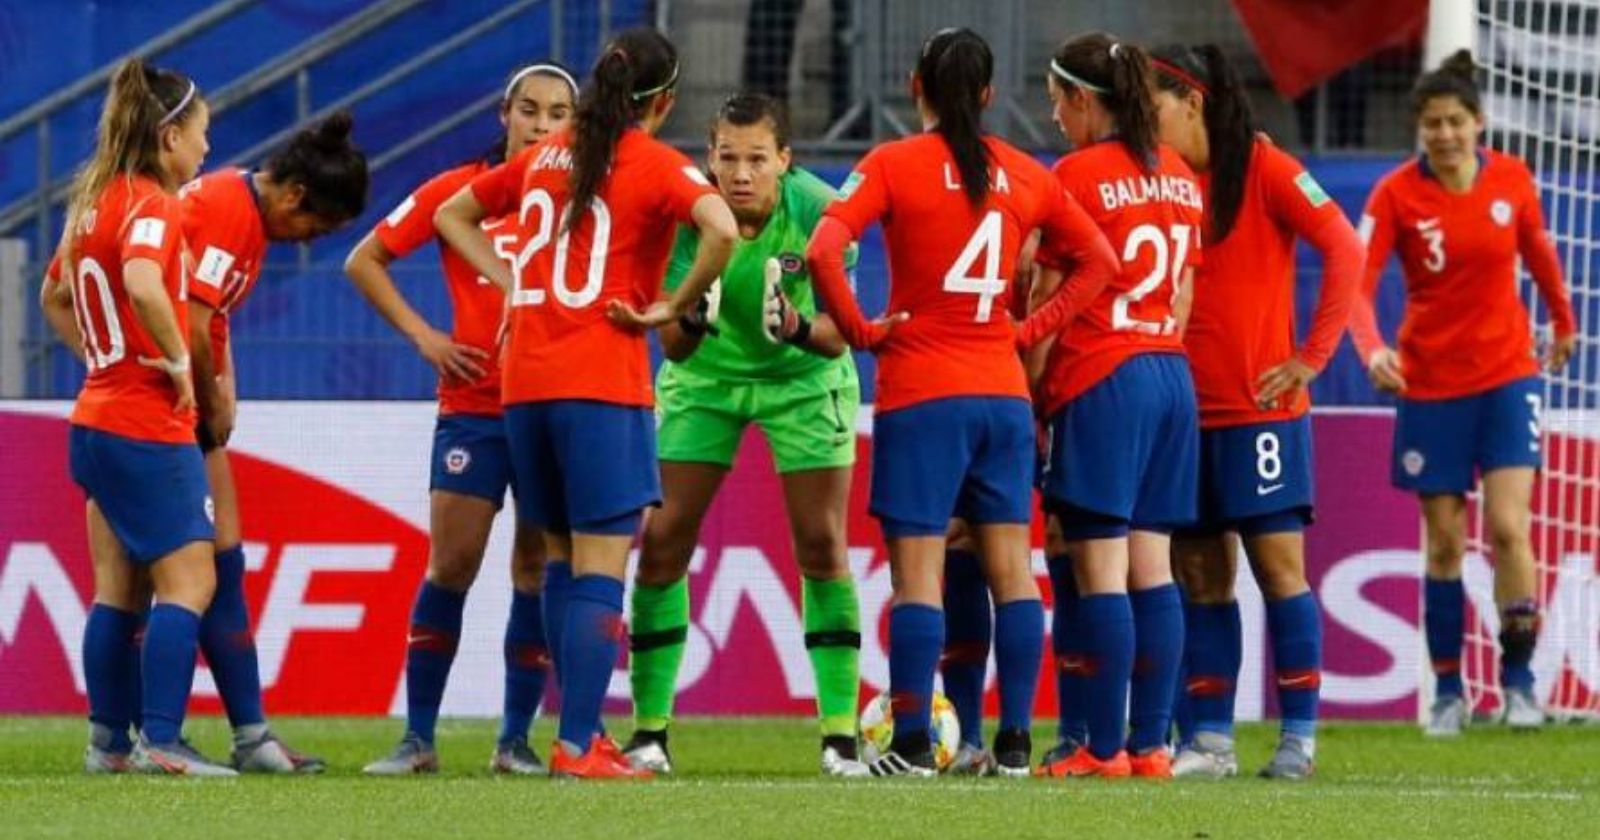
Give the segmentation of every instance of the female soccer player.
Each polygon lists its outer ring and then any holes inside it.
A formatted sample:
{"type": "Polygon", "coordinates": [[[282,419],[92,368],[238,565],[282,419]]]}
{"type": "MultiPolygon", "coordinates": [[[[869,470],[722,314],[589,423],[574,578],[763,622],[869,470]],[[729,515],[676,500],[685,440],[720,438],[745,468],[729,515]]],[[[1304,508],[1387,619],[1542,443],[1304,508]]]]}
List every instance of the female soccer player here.
{"type": "Polygon", "coordinates": [[[729,208],[689,159],[652,137],[672,109],[679,68],[674,45],[654,29],[633,29],[606,45],[579,100],[575,129],[527,149],[511,161],[479,176],[441,207],[434,221],[446,243],[510,295],[509,331],[503,364],[502,397],[521,519],[546,530],[555,555],[572,557],[572,580],[559,592],[546,588],[555,663],[563,684],[563,706],[551,772],[575,778],[648,778],[651,772],[632,770],[618,747],[600,732],[600,709],[619,649],[626,559],[644,508],[660,502],[646,332],[691,312],[725,266],[738,230],[729,208]],[[678,223],[694,223],[701,245],[676,294],[657,300],[678,223]],[[517,211],[521,242],[510,269],[497,254],[479,223],[517,211]]]}
{"type": "MultiPolygon", "coordinates": [[[[832,775],[867,775],[856,755],[860,628],[857,596],[847,559],[846,525],[859,389],[854,364],[830,318],[818,315],[802,255],[813,227],[836,193],[816,176],[790,166],[789,129],[782,105],[762,94],[738,94],[719,110],[710,135],[709,172],[738,222],[741,237],[719,283],[719,310],[713,324],[690,318],[661,328],[667,359],[659,374],[658,445],[665,505],[646,524],[630,612],[630,658],[636,729],[625,750],[633,766],[670,773],[667,733],[690,612],[687,574],[702,520],[733,461],[746,427],[756,423],[767,437],[783,485],[801,586],[806,645],[816,677],[823,771],[832,775]]],[[[674,292],[692,263],[698,240],[692,228],[679,233],[663,291],[674,292]]]]}
{"type": "Polygon", "coordinates": [[[1043,416],[1049,417],[1050,452],[1041,477],[1042,492],[1075,561],[1076,611],[1084,649],[1076,667],[1086,678],[1087,743],[1070,756],[1044,763],[1039,772],[1053,776],[1170,776],[1170,758],[1164,746],[1181,662],[1183,605],[1170,571],[1170,533],[1195,519],[1197,421],[1193,383],[1181,343],[1194,266],[1199,264],[1202,195],[1193,173],[1175,152],[1158,144],[1146,53],[1105,34],[1093,33],[1068,40],[1054,54],[1047,83],[1057,124],[1075,149],[1054,167],[1061,185],[1088,210],[1122,258],[1121,273],[1054,343],[1040,389],[1043,416]]]}
{"type": "Polygon", "coordinates": [[[1364,300],[1354,311],[1350,331],[1375,386],[1398,397],[1391,483],[1418,495],[1426,524],[1425,628],[1436,681],[1436,697],[1425,732],[1435,736],[1457,736],[1469,718],[1460,671],[1465,602],[1461,573],[1467,528],[1465,496],[1481,473],[1487,526],[1495,559],[1495,595],[1500,614],[1501,674],[1505,719],[1514,728],[1537,728],[1544,720],[1530,665],[1538,634],[1537,580],[1529,532],[1532,486],[1540,461],[1540,366],[1517,285],[1517,259],[1523,259],[1549,310],[1555,338],[1543,362],[1551,372],[1563,367],[1575,348],[1575,323],[1555,250],[1546,233],[1537,190],[1530,172],[1518,158],[1479,147],[1484,119],[1470,54],[1462,50],[1419,79],[1411,98],[1423,153],[1383,177],[1369,198],[1360,226],[1368,245],[1364,300]],[[1387,346],[1378,329],[1373,302],[1385,263],[1398,249],[1408,296],[1397,351],[1387,346]]]}
{"type": "Polygon", "coordinates": [[[1200,519],[1174,539],[1173,562],[1185,593],[1185,697],[1194,718],[1194,732],[1185,732],[1173,768],[1174,776],[1224,777],[1238,773],[1233,741],[1234,695],[1242,654],[1240,615],[1234,596],[1234,534],[1241,540],[1266,602],[1282,726],[1279,748],[1260,775],[1298,780],[1312,774],[1322,646],[1319,609],[1305,577],[1303,529],[1311,520],[1313,483],[1308,385],[1331,357],[1348,321],[1364,257],[1360,240],[1344,215],[1303,166],[1256,131],[1250,101],[1221,49],[1207,46],[1161,48],[1153,60],[1161,138],[1198,173],[1205,193],[1205,262],[1196,271],[1197,294],[1184,336],[1195,378],[1200,414],[1200,519]],[[1295,347],[1295,240],[1304,239],[1322,254],[1324,270],[1318,306],[1305,340],[1295,347]]]}
{"type": "MultiPolygon", "coordinates": [[[[506,303],[505,292],[486,281],[456,250],[439,248],[454,315],[451,335],[434,328],[406,302],[390,274],[389,265],[437,237],[433,216],[438,207],[478,175],[516,156],[524,149],[570,126],[577,96],[577,83],[563,66],[546,62],[518,68],[506,83],[499,113],[505,132],[485,157],[439,174],[412,193],[352,251],[345,269],[367,300],[438,370],[439,413],[431,455],[429,568],[415,598],[407,649],[407,722],[404,736],[391,755],[368,765],[364,771],[375,776],[438,771],[435,726],[462,625],[465,598],[478,573],[492,527],[512,479],[512,465],[501,408],[498,336],[506,303]]],[[[518,519],[511,560],[512,602],[505,633],[505,677],[502,726],[490,767],[498,773],[543,774],[547,770],[527,742],[528,730],[541,699],[550,663],[541,591],[546,557],[538,529],[518,519]]],[[[516,220],[509,214],[483,224],[503,260],[517,252],[518,236],[516,220]]],[[[571,577],[566,561],[554,560],[549,567],[552,584],[571,577]]]]}
{"type": "Polygon", "coordinates": [[[1001,774],[1026,775],[1031,758],[1030,719],[1044,630],[1040,595],[1029,566],[1028,530],[1031,502],[1028,466],[1034,462],[1034,434],[1025,376],[1017,351],[1069,320],[1115,273],[1114,257],[1090,220],[1036,160],[981,130],[981,112],[991,98],[992,55],[986,42],[968,29],[945,29],[925,41],[911,83],[925,132],[877,147],[858,166],[814,232],[807,254],[816,288],[840,331],[852,346],[876,351],[880,362],[871,501],[889,547],[896,596],[889,620],[891,693],[895,696],[893,749],[871,765],[875,775],[934,775],[929,732],[933,679],[945,636],[940,579],[948,524],[957,515],[972,527],[995,602],[994,638],[1002,717],[993,750],[1001,774]],[[1025,236],[1042,228],[1041,250],[1078,268],[1050,305],[1018,332],[1009,315],[1012,270],[1025,236]],[[846,247],[879,219],[883,223],[891,270],[890,317],[868,324],[850,291],[844,265],[846,247]]]}
{"type": "Polygon", "coordinates": [[[233,776],[234,770],[204,758],[179,739],[196,661],[198,631],[214,590],[213,531],[204,461],[196,445],[195,390],[186,340],[188,287],[178,186],[194,177],[207,151],[208,109],[192,79],[133,60],[125,61],[113,76],[98,129],[95,152],[75,180],[58,257],[66,284],[48,284],[46,296],[71,296],[88,373],[71,417],[70,462],[72,477],[86,492],[88,540],[95,571],[95,602],[85,629],[83,660],[90,704],[91,735],[84,765],[89,772],[139,771],[200,776],[233,776]],[[149,614],[140,669],[133,660],[138,617],[147,604],[150,583],[157,599],[149,614]],[[128,735],[142,695],[142,731],[135,746],[128,735]]]}

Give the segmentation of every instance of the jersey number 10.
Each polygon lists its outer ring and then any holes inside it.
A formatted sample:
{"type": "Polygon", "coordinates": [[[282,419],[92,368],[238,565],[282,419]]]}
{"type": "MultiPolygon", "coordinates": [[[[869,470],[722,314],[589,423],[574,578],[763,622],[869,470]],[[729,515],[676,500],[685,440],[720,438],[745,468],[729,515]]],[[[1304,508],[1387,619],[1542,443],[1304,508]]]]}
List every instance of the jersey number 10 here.
{"type": "Polygon", "coordinates": [[[575,289],[568,284],[567,269],[571,232],[570,227],[553,237],[560,214],[551,194],[544,189],[534,189],[523,197],[518,220],[524,230],[529,230],[530,213],[538,213],[537,227],[513,260],[513,281],[512,306],[531,306],[544,304],[547,296],[545,289],[523,286],[528,266],[538,252],[555,240],[555,253],[551,275],[550,290],[562,305],[574,309],[589,306],[599,298],[605,274],[605,264],[611,233],[611,213],[599,195],[593,198],[589,207],[594,223],[588,269],[583,285],[575,289]]]}

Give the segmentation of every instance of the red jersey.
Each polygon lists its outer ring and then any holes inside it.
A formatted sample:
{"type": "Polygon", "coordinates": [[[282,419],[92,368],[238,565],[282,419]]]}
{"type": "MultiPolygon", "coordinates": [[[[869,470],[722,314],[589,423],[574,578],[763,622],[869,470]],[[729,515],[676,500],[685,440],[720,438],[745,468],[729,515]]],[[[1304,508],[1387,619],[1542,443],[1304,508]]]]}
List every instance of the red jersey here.
{"type": "Polygon", "coordinates": [[[639,129],[630,129],[619,139],[609,171],[590,207],[569,230],[564,226],[569,206],[572,134],[563,133],[522,151],[516,158],[471,180],[472,191],[490,218],[516,213],[520,246],[514,258],[510,327],[503,367],[502,404],[552,400],[589,400],[640,407],[653,406],[647,335],[615,325],[605,314],[609,300],[622,300],[641,310],[657,300],[678,224],[691,224],[693,203],[716,190],[687,157],[639,129]]]}
{"type": "MultiPolygon", "coordinates": [[[[485,374],[473,382],[449,377],[440,377],[437,388],[440,414],[501,415],[501,377],[497,339],[505,308],[505,294],[441,240],[439,244],[442,263],[452,306],[451,338],[454,343],[483,349],[488,355],[479,362],[485,374]]],[[[438,207],[491,167],[480,161],[449,170],[422,184],[374,228],[373,235],[393,256],[404,257],[438,236],[432,220],[438,207]]],[[[486,220],[482,226],[498,254],[509,261],[515,256],[517,240],[511,216],[486,220]]]]}
{"type": "Polygon", "coordinates": [[[155,261],[174,309],[179,333],[187,342],[188,331],[186,259],[179,201],[145,176],[115,177],[71,234],[71,264],[65,276],[72,281],[75,313],[83,339],[88,372],[70,419],[73,424],[140,440],[165,443],[194,444],[195,410],[175,411],[176,391],[167,373],[138,360],[163,358],[163,352],[137,319],[124,284],[123,266],[132,259],[155,261]]]}
{"type": "MultiPolygon", "coordinates": [[[[1256,140],[1246,172],[1244,192],[1233,226],[1224,240],[1207,242],[1204,265],[1196,271],[1196,294],[1184,338],[1196,386],[1202,429],[1287,420],[1303,416],[1310,408],[1309,392],[1302,388],[1273,408],[1263,409],[1257,405],[1258,379],[1268,370],[1294,356],[1320,372],[1338,346],[1358,287],[1364,253],[1352,225],[1311,175],[1294,158],[1263,137],[1256,140]],[[1298,351],[1295,346],[1295,239],[1304,238],[1324,254],[1324,273],[1319,303],[1311,331],[1298,351]]],[[[1209,202],[1209,172],[1199,178],[1209,202]]]]}
{"type": "Polygon", "coordinates": [[[1147,173],[1120,141],[1099,142],[1063,157],[1053,169],[1060,182],[1097,223],[1121,259],[1121,271],[1058,337],[1052,349],[1040,393],[1046,417],[1109,375],[1127,358],[1150,352],[1184,353],[1172,305],[1185,269],[1200,265],[1200,235],[1204,217],[1202,191],[1192,171],[1172,149],[1159,146],[1157,166],[1147,173]]]}
{"type": "Polygon", "coordinates": [[[1539,198],[1531,173],[1519,159],[1490,150],[1482,153],[1477,178],[1467,193],[1451,193],[1428,171],[1424,157],[1408,161],[1384,177],[1370,196],[1360,227],[1368,247],[1363,298],[1352,321],[1351,332],[1364,363],[1384,345],[1372,306],[1380,276],[1391,251],[1398,250],[1406,287],[1406,305],[1398,341],[1407,398],[1426,400],[1446,399],[1480,393],[1539,372],[1528,314],[1519,295],[1517,259],[1520,254],[1547,304],[1557,336],[1572,335],[1576,324],[1562,279],[1559,259],[1546,233],[1539,198]]]}
{"type": "MultiPolygon", "coordinates": [[[[983,138],[992,155],[991,188],[982,206],[974,207],[963,192],[959,172],[946,142],[937,133],[926,133],[878,146],[857,166],[824,216],[839,220],[858,239],[873,222],[882,219],[890,273],[889,312],[911,314],[878,348],[877,408],[883,412],[930,400],[956,396],[1029,397],[1026,377],[1017,351],[1018,335],[1012,320],[1012,275],[1025,239],[1037,228],[1042,234],[1040,252],[1066,262],[1092,267],[1092,249],[1105,247],[1090,218],[1060,188],[1047,169],[1030,156],[994,137],[983,138]]],[[[861,318],[847,291],[818,288],[834,318],[861,318]]]]}
{"type": "Polygon", "coordinates": [[[260,275],[268,243],[250,170],[231,168],[207,174],[185,185],[178,194],[183,220],[183,233],[194,268],[190,296],[215,310],[209,329],[215,371],[220,374],[226,370],[229,318],[253,288],[260,275]]]}

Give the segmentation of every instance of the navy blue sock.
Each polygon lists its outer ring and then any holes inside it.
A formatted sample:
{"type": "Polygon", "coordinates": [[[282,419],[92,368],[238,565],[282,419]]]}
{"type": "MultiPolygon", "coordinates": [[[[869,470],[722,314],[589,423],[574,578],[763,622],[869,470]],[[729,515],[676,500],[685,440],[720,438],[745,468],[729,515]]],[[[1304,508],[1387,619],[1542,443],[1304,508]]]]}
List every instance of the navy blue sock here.
{"type": "Polygon", "coordinates": [[[1054,602],[1051,625],[1052,651],[1055,658],[1055,673],[1058,697],[1058,738],[1082,744],[1087,742],[1087,684],[1083,670],[1087,657],[1085,634],[1079,616],[1079,599],[1070,555],[1063,554],[1050,557],[1047,562],[1054,602]]]}
{"type": "Polygon", "coordinates": [[[566,599],[567,604],[561,661],[566,669],[562,674],[563,704],[559,725],[559,739],[586,751],[594,735],[599,732],[602,707],[613,670],[617,662],[623,630],[622,616],[624,587],[622,580],[598,574],[587,574],[572,578],[566,599]]]}
{"type": "Polygon", "coordinates": [[[433,743],[439,711],[449,674],[458,645],[466,593],[448,590],[425,579],[419,588],[411,615],[406,660],[407,728],[426,742],[433,743]]]}
{"type": "Polygon", "coordinates": [[[542,696],[551,659],[546,642],[541,595],[513,590],[511,607],[504,639],[505,681],[502,722],[499,738],[500,743],[526,737],[542,696]]]}
{"type": "Polygon", "coordinates": [[[991,633],[992,613],[987,585],[977,556],[969,551],[946,551],[944,591],[945,646],[940,668],[945,694],[954,707],[959,720],[962,742],[982,747],[983,701],[991,633]]]}
{"type": "Polygon", "coordinates": [[[541,596],[545,633],[555,675],[559,682],[562,677],[563,636],[568,597],[573,579],[571,562],[565,559],[549,559],[546,564],[541,596]]]}
{"type": "Polygon", "coordinates": [[[199,644],[209,666],[232,727],[265,723],[257,658],[244,591],[245,559],[242,547],[235,547],[215,553],[216,587],[212,603],[201,619],[199,644]]]}
{"type": "Polygon", "coordinates": [[[1530,599],[1507,604],[1501,611],[1501,630],[1499,636],[1501,651],[1501,686],[1506,689],[1533,690],[1535,678],[1531,668],[1531,661],[1537,645],[1540,622],[1540,616],[1536,602],[1530,599]]]}
{"type": "Polygon", "coordinates": [[[1031,733],[1031,715],[1038,683],[1038,674],[1043,651],[1044,623],[1042,602],[1036,599],[1026,599],[1001,604],[995,611],[995,647],[1000,703],[1000,727],[1002,731],[1020,730],[1031,733]]]}
{"type": "Polygon", "coordinates": [[[1107,761],[1124,748],[1129,685],[1132,675],[1135,651],[1134,616],[1129,596],[1123,592],[1082,596],[1079,600],[1079,619],[1085,635],[1086,655],[1082,670],[1086,679],[1086,703],[1089,749],[1096,758],[1107,761]]]}
{"type": "Polygon", "coordinates": [[[1170,583],[1130,594],[1135,627],[1135,663],[1130,694],[1130,729],[1128,748],[1132,753],[1141,754],[1164,745],[1168,738],[1173,703],[1176,696],[1179,672],[1182,664],[1184,635],[1182,599],[1177,585],[1170,583]]]}
{"type": "Polygon", "coordinates": [[[1272,647],[1283,733],[1309,738],[1315,736],[1320,690],[1322,651],[1322,634],[1320,610],[1313,594],[1308,591],[1289,598],[1266,602],[1268,628],[1272,647]]]}
{"type": "Polygon", "coordinates": [[[1240,609],[1236,600],[1222,604],[1185,603],[1185,663],[1180,705],[1186,706],[1185,714],[1192,720],[1192,725],[1180,720],[1180,735],[1183,742],[1191,740],[1194,732],[1206,732],[1233,737],[1237,681],[1242,663],[1242,631],[1240,609]]]}
{"type": "Polygon", "coordinates": [[[82,661],[89,704],[89,720],[110,730],[111,739],[108,748],[115,752],[128,752],[133,744],[129,733],[140,702],[135,639],[141,619],[137,614],[96,603],[91,608],[85,627],[82,652],[82,661]]]}
{"type": "Polygon", "coordinates": [[[1461,674],[1461,660],[1465,622],[1465,590],[1461,579],[1446,580],[1424,577],[1424,620],[1428,650],[1436,680],[1436,696],[1463,696],[1464,690],[1461,674]]]}
{"type": "Polygon", "coordinates": [[[150,743],[161,745],[175,743],[180,736],[192,685],[197,653],[200,616],[179,605],[158,603],[151,612],[144,643],[142,676],[143,716],[143,734],[150,743]]]}
{"type": "Polygon", "coordinates": [[[944,638],[944,618],[940,609],[925,604],[900,604],[891,608],[889,623],[889,678],[896,740],[929,732],[934,676],[944,638]]]}
{"type": "Polygon", "coordinates": [[[149,617],[149,605],[145,604],[143,610],[136,615],[136,627],[133,638],[130,659],[130,676],[126,684],[130,693],[126,701],[132,714],[132,726],[136,733],[143,730],[143,705],[142,700],[144,643],[149,617]]]}

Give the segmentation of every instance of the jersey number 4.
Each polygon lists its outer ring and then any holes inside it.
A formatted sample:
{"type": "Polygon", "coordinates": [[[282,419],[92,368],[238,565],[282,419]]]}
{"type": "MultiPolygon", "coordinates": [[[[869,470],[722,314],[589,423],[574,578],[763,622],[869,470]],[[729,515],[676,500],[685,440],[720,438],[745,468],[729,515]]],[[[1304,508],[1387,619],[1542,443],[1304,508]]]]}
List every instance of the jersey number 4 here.
{"type": "Polygon", "coordinates": [[[994,299],[1005,292],[1008,283],[1000,275],[1001,253],[1003,234],[1002,215],[997,211],[988,211],[944,277],[943,288],[947,292],[979,295],[974,321],[981,323],[988,322],[992,315],[994,299]],[[981,257],[981,271],[976,272],[981,257]]]}
{"type": "Polygon", "coordinates": [[[1121,258],[1125,265],[1140,258],[1142,252],[1148,250],[1153,254],[1151,270],[1138,285],[1116,297],[1112,310],[1112,329],[1151,335],[1172,335],[1176,330],[1176,320],[1169,305],[1167,314],[1158,321],[1137,319],[1130,314],[1130,308],[1170,281],[1174,301],[1178,294],[1190,246],[1191,225],[1173,225],[1167,233],[1154,224],[1143,224],[1133,229],[1125,242],[1121,258]]]}
{"type": "Polygon", "coordinates": [[[523,230],[532,230],[532,234],[513,260],[513,281],[512,306],[544,305],[547,297],[545,289],[525,286],[528,268],[536,254],[554,240],[556,248],[551,275],[550,290],[562,305],[574,309],[589,306],[599,298],[605,274],[605,266],[611,232],[611,214],[603,200],[597,196],[592,199],[589,210],[594,222],[588,268],[582,285],[576,288],[569,285],[567,271],[571,234],[570,227],[554,237],[555,228],[561,215],[550,193],[542,188],[528,192],[523,198],[519,215],[519,222],[523,230]],[[536,228],[529,225],[529,218],[537,212],[536,228]]]}

